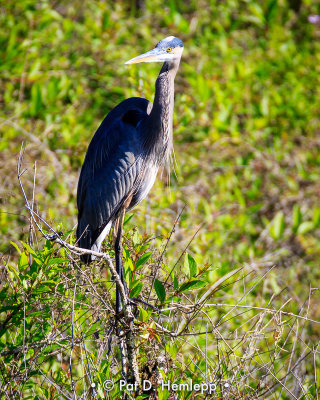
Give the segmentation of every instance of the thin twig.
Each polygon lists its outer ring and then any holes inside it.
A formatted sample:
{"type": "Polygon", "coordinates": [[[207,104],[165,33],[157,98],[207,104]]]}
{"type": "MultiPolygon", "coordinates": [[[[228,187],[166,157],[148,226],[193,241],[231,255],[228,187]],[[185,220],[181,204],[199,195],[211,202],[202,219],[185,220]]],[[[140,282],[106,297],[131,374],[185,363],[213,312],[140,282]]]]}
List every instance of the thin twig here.
{"type": "Polygon", "coordinates": [[[157,271],[158,271],[164,255],[171,238],[175,231],[177,225],[186,206],[184,205],[174,222],[173,226],[167,239],[163,250],[158,260],[157,264],[153,278],[148,295],[148,297],[147,301],[149,302],[150,297],[154,284],[155,280],[157,276],[157,271]]]}
{"type": "Polygon", "coordinates": [[[95,399],[96,397],[95,383],[93,381],[91,373],[90,365],[87,353],[87,348],[86,350],[85,341],[83,337],[83,344],[85,352],[85,353],[89,375],[90,385],[95,399]]]}
{"type": "Polygon", "coordinates": [[[25,346],[25,342],[26,324],[26,310],[25,299],[25,295],[23,295],[23,300],[24,314],[23,331],[23,355],[24,359],[25,373],[25,378],[27,381],[27,368],[26,357],[25,346]]]}
{"type": "Polygon", "coordinates": [[[72,356],[74,345],[74,308],[76,289],[76,282],[74,285],[74,289],[72,307],[72,338],[70,354],[69,363],[70,374],[71,384],[72,390],[74,395],[74,399],[76,400],[77,398],[75,390],[74,381],[73,383],[72,364],[72,356]]]}

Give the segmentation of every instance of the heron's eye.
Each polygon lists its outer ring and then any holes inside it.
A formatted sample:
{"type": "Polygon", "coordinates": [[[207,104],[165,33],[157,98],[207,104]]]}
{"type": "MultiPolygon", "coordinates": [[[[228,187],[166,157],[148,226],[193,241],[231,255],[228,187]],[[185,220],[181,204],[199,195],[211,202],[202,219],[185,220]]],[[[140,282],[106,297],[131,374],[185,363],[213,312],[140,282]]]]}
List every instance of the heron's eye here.
{"type": "Polygon", "coordinates": [[[172,52],[172,48],[170,47],[169,47],[165,50],[169,53],[172,52]]]}

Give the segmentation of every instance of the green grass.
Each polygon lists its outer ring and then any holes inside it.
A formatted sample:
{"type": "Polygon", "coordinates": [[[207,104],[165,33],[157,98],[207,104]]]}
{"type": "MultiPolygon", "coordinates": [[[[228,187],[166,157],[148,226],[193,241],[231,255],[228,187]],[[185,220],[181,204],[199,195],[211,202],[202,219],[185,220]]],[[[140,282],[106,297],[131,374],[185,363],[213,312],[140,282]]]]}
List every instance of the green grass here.
{"type": "MultiPolygon", "coordinates": [[[[309,0],[304,1],[298,14],[290,7],[290,1],[178,1],[144,1],[141,9],[135,1],[98,1],[40,2],[24,0],[7,2],[1,6],[0,23],[0,163],[2,176],[0,225],[2,261],[2,297],[5,307],[21,307],[23,294],[35,277],[28,275],[24,281],[14,274],[28,274],[18,264],[18,253],[9,241],[30,243],[33,251],[45,252],[46,245],[34,230],[30,236],[28,217],[16,175],[16,161],[22,142],[26,144],[24,184],[30,200],[32,196],[36,161],[35,208],[56,230],[71,231],[76,225],[76,188],[79,173],[89,141],[103,118],[117,103],[130,96],[141,96],[153,100],[155,79],[161,66],[150,64],[127,67],[125,61],[153,47],[157,41],[172,34],[184,40],[185,50],[177,77],[174,116],[174,142],[176,162],[169,178],[165,173],[159,177],[148,198],[135,209],[133,218],[126,224],[125,255],[128,270],[146,250],[153,253],[141,271],[145,285],[178,215],[184,210],[165,251],[159,281],[163,283],[168,273],[187,247],[208,287],[235,268],[242,267],[238,282],[216,291],[209,303],[235,304],[248,292],[241,305],[272,308],[278,310],[290,299],[284,310],[320,321],[319,296],[316,289],[320,276],[320,219],[319,190],[320,166],[320,28],[307,22],[308,15],[320,13],[319,5],[309,0]],[[250,294],[248,288],[260,279],[271,266],[275,266],[250,294]],[[150,249],[136,249],[150,238],[150,249]]],[[[228,346],[218,349],[224,356],[217,363],[217,346],[210,345],[211,369],[227,377],[235,364],[238,368],[239,398],[246,398],[245,390],[259,381],[240,381],[241,368],[249,368],[246,345],[255,347],[252,331],[259,332],[266,324],[265,339],[256,344],[259,354],[250,358],[257,375],[271,374],[257,368],[284,346],[286,369],[292,353],[292,364],[318,341],[320,329],[318,324],[289,318],[282,328],[283,321],[251,309],[244,315],[235,316],[219,329],[225,339],[237,330],[250,332],[250,342],[235,348],[234,360],[227,362],[228,346]],[[273,334],[279,331],[285,343],[275,341],[273,334]],[[262,317],[252,329],[249,320],[262,317]]],[[[206,347],[204,338],[199,339],[198,350],[194,350],[195,343],[172,345],[162,337],[159,347],[165,346],[176,363],[174,380],[204,369],[202,350],[206,347]],[[190,352],[194,357],[195,368],[188,358],[190,352]]],[[[44,275],[43,281],[61,282],[61,305],[54,303],[55,308],[64,310],[58,323],[70,327],[70,309],[74,285],[82,277],[68,261],[61,261],[66,275],[57,268],[53,277],[44,275]]],[[[301,386],[292,375],[286,384],[298,398],[316,398],[313,353],[293,373],[304,378],[301,386]]],[[[18,314],[1,338],[1,351],[22,345],[22,309],[2,308],[0,321],[5,321],[12,309],[18,314]]],[[[52,355],[43,358],[43,371],[55,370],[55,380],[67,385],[68,375],[52,355]]],[[[24,360],[9,358],[0,368],[3,377],[14,373],[13,365],[23,371],[24,360]]],[[[176,268],[176,278],[180,287],[188,278],[188,264],[182,256],[176,268]]],[[[31,293],[27,314],[41,311],[40,302],[49,306],[39,294],[31,293]]],[[[210,309],[209,316],[216,323],[229,310],[219,306],[210,309]]],[[[41,341],[55,328],[46,322],[47,314],[43,311],[41,341]]],[[[187,292],[192,303],[204,293],[206,287],[187,292]]],[[[97,359],[91,363],[105,376],[108,366],[97,359]]],[[[205,329],[206,318],[202,313],[192,329],[205,329]]],[[[281,361],[275,360],[271,373],[281,378],[281,361]]],[[[77,300],[88,312],[93,321],[95,314],[80,295],[77,300]]],[[[141,365],[145,364],[150,350],[147,345],[141,352],[141,365]]],[[[173,277],[165,288],[168,297],[175,290],[173,277]]],[[[30,329],[28,339],[32,339],[32,327],[38,315],[30,314],[30,329]]],[[[277,394],[283,400],[291,395],[279,386],[277,394]]],[[[91,357],[98,357],[97,348],[92,344],[91,357]]],[[[20,383],[13,380],[12,387],[21,391],[20,383]]],[[[104,276],[100,269],[94,281],[104,276]]],[[[41,398],[50,398],[48,394],[36,394],[41,398]]],[[[317,368],[320,362],[318,353],[315,357],[317,368]]],[[[107,288],[100,284],[101,294],[107,288]]],[[[141,315],[143,324],[149,319],[141,315]]],[[[109,317],[105,311],[105,325],[109,317]]]]}

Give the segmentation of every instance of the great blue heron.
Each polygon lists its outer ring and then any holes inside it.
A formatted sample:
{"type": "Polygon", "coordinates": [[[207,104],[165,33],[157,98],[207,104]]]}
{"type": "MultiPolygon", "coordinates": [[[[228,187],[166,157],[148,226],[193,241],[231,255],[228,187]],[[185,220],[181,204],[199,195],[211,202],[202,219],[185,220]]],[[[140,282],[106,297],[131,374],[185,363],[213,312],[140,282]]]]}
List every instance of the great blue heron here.
{"type": "MultiPolygon", "coordinates": [[[[146,197],[154,183],[159,167],[168,162],[172,151],[172,122],[174,99],[174,81],[179,65],[183,49],[183,42],[178,38],[171,36],[159,42],[153,50],[129,60],[125,64],[133,64],[143,62],[164,62],[155,85],[155,95],[153,104],[144,98],[133,97],[125,100],[115,107],[105,118],[95,134],[88,148],[79,179],[77,195],[78,217],[77,239],[80,247],[100,251],[101,244],[113,225],[116,269],[126,287],[123,273],[121,236],[124,216],[126,211],[132,209],[146,197]]],[[[120,293],[116,290],[116,312],[121,310],[120,293]]],[[[93,257],[89,255],[82,255],[81,260],[89,264],[93,257]]]]}

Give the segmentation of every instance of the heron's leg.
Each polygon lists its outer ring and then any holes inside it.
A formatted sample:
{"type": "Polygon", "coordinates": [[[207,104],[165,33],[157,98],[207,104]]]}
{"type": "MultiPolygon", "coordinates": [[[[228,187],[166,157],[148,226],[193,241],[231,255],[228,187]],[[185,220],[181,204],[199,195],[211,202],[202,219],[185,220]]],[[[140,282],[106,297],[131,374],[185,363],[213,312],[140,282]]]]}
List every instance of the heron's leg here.
{"type": "MultiPolygon", "coordinates": [[[[120,278],[123,285],[124,285],[125,292],[127,295],[127,288],[124,277],[122,257],[122,243],[121,239],[122,239],[123,224],[125,209],[123,208],[120,213],[115,224],[115,242],[114,246],[115,250],[116,270],[120,278]]],[[[118,314],[121,310],[121,299],[120,292],[117,287],[116,292],[116,311],[118,314]]]]}

